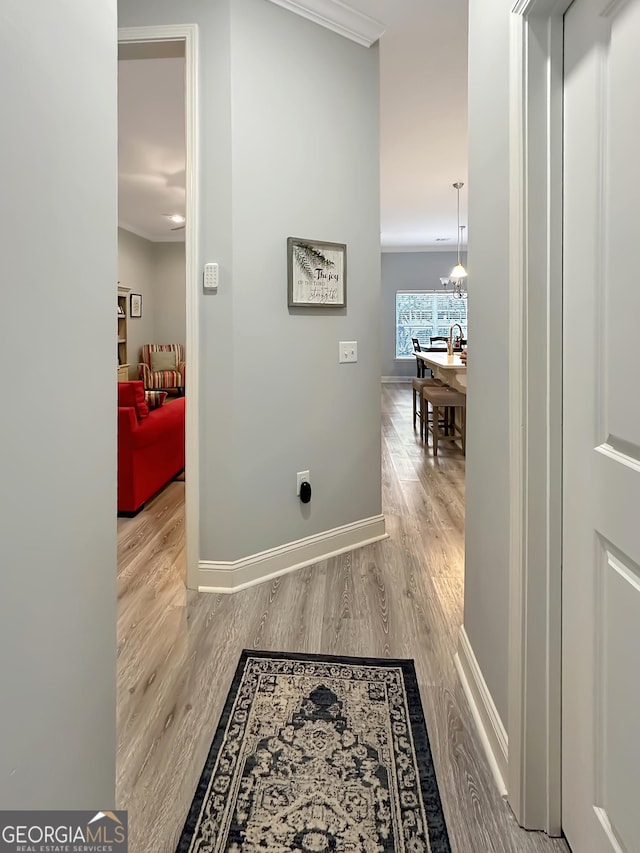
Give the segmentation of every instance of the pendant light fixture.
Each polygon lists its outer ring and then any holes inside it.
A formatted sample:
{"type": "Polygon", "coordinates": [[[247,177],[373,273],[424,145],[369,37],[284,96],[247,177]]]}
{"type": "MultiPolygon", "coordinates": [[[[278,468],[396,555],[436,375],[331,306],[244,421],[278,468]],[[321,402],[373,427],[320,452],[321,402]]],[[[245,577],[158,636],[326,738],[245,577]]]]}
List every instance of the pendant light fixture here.
{"type": "Polygon", "coordinates": [[[450,275],[450,279],[453,281],[468,277],[467,276],[467,272],[461,262],[461,258],[460,254],[461,248],[462,235],[464,227],[460,225],[460,189],[464,186],[464,182],[457,182],[452,185],[457,190],[457,218],[458,232],[457,255],[457,262],[450,275]]]}
{"type": "Polygon", "coordinates": [[[467,277],[467,272],[461,261],[461,245],[464,243],[463,234],[465,226],[460,225],[460,189],[464,186],[464,182],[457,182],[452,185],[457,192],[457,221],[458,227],[457,250],[457,260],[456,264],[448,277],[441,277],[440,282],[445,287],[451,285],[453,289],[453,294],[456,298],[465,299],[467,295],[464,285],[467,277]]]}

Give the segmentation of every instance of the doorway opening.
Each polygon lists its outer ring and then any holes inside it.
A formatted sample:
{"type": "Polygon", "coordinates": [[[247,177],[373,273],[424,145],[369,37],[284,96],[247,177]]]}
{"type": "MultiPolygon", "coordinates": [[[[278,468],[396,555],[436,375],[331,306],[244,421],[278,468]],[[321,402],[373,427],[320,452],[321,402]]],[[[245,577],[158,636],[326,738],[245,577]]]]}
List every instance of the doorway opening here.
{"type": "MultiPolygon", "coordinates": [[[[198,510],[198,373],[197,178],[197,29],[195,25],[125,28],[118,33],[119,101],[119,289],[128,288],[131,304],[127,318],[128,381],[144,379],[148,406],[162,408],[168,426],[171,414],[185,434],[181,463],[167,461],[167,483],[151,483],[141,511],[143,536],[126,529],[124,550],[131,557],[131,546],[150,539],[154,524],[168,523],[173,535],[156,531],[157,546],[152,546],[154,555],[163,547],[181,549],[174,568],[187,588],[197,588],[199,527],[198,510]],[[150,371],[137,366],[143,362],[159,373],[150,380],[150,371]],[[158,363],[158,358],[174,359],[170,366],[158,363]]],[[[163,460],[177,451],[174,434],[167,433],[168,449],[159,449],[163,460]]]]}

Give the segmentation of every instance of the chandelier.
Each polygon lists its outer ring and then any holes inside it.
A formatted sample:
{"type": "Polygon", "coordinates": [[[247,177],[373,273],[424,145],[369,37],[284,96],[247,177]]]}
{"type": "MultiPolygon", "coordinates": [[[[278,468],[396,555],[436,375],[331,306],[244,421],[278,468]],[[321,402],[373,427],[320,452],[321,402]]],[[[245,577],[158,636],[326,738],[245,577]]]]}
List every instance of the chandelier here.
{"type": "Polygon", "coordinates": [[[465,285],[467,276],[467,272],[461,261],[461,245],[463,242],[463,234],[465,226],[460,224],[460,189],[464,186],[464,182],[456,182],[452,185],[457,192],[457,223],[458,227],[457,236],[457,262],[449,276],[440,278],[441,284],[445,287],[451,286],[453,290],[453,295],[457,298],[466,298],[467,294],[465,285]]]}

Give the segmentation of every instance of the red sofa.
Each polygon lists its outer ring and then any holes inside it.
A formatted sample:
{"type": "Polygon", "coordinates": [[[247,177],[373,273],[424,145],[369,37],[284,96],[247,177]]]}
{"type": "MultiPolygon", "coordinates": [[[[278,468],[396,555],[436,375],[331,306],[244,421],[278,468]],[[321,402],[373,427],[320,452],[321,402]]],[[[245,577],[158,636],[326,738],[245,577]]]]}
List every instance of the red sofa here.
{"type": "Polygon", "coordinates": [[[146,501],[185,468],[185,398],[181,397],[167,401],[159,407],[150,409],[146,402],[143,381],[118,382],[118,491],[117,508],[120,515],[133,516],[140,510],[146,501]]]}

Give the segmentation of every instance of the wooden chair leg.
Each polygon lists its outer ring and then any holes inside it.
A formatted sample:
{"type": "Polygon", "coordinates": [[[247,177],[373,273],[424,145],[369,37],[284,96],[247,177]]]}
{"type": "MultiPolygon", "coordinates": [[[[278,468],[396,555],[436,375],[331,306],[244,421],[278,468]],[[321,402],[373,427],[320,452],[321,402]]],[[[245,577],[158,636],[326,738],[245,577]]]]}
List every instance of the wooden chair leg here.
{"type": "MultiPolygon", "coordinates": [[[[433,451],[434,457],[437,456],[438,450],[439,426],[439,420],[440,416],[439,407],[433,404],[432,425],[433,447],[433,451]]],[[[446,411],[445,413],[445,419],[446,417],[446,411]]]]}
{"type": "Polygon", "coordinates": [[[463,455],[466,455],[466,409],[462,405],[452,408],[453,425],[452,436],[455,443],[459,437],[460,441],[460,445],[463,455]]]}
{"type": "Polygon", "coordinates": [[[416,425],[416,393],[417,393],[415,388],[412,389],[413,395],[413,427],[415,431],[416,425]]]}

